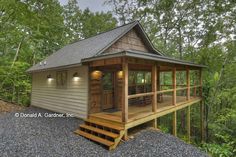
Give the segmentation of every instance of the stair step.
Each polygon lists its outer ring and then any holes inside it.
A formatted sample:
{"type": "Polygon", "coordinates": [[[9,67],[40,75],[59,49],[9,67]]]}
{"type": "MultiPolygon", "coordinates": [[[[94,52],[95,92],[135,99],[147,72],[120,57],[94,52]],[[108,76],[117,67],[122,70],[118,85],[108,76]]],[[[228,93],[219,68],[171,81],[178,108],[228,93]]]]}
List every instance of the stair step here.
{"type": "Polygon", "coordinates": [[[115,139],[115,138],[119,137],[119,134],[114,133],[104,130],[91,126],[83,124],[81,125],[80,126],[80,127],[88,130],[93,131],[100,134],[108,136],[115,139]]]}
{"type": "Polygon", "coordinates": [[[99,121],[86,119],[85,121],[87,122],[101,126],[102,126],[116,130],[120,131],[123,130],[124,130],[124,128],[119,126],[113,125],[108,123],[100,122],[99,121]]]}
{"type": "Polygon", "coordinates": [[[102,144],[107,146],[110,147],[114,145],[114,144],[115,143],[110,141],[99,137],[85,132],[80,130],[77,130],[74,132],[89,139],[102,144]]]}

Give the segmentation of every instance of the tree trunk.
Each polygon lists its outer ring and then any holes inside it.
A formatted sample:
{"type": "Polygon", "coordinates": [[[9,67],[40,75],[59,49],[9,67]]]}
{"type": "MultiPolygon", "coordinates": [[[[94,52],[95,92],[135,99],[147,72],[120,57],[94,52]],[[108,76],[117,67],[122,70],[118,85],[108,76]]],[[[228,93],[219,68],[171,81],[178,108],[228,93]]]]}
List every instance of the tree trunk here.
{"type": "Polygon", "coordinates": [[[13,67],[18,57],[21,46],[24,39],[23,37],[18,45],[17,50],[12,63],[11,68],[13,67]]]}

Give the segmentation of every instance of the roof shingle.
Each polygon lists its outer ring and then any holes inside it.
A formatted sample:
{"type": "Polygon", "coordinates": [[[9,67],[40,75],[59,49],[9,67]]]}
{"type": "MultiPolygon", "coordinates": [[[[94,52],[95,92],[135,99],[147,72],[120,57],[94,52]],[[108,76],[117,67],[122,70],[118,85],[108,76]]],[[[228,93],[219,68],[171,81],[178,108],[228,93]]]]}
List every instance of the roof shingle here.
{"type": "Polygon", "coordinates": [[[59,67],[67,66],[81,63],[81,59],[85,58],[89,58],[98,54],[113,42],[117,40],[136,25],[137,25],[137,21],[121,26],[106,32],[97,35],[89,38],[85,39],[79,41],[65,46],[54,53],[42,61],[43,64],[46,60],[46,65],[39,63],[33,66],[29,69],[26,71],[29,72],[37,71],[41,70],[54,68],[59,67]]]}

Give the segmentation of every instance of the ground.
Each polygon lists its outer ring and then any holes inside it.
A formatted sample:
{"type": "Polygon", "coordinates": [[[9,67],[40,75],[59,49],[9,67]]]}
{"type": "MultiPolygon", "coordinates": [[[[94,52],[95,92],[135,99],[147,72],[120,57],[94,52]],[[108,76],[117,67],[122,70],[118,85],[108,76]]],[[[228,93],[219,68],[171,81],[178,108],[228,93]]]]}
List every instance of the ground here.
{"type": "Polygon", "coordinates": [[[7,102],[0,99],[0,114],[11,112],[16,111],[22,110],[25,108],[18,105],[7,102]]]}
{"type": "Polygon", "coordinates": [[[71,157],[78,156],[149,156],[172,157],[185,156],[197,157],[208,156],[192,145],[187,144],[171,135],[166,134],[150,129],[144,130],[134,136],[134,139],[130,139],[129,141],[121,143],[115,151],[108,151],[103,147],[80,136],[75,135],[72,131],[76,130],[83,121],[76,118],[48,118],[44,117],[44,113],[53,113],[46,110],[33,107],[28,107],[30,108],[19,110],[14,110],[9,113],[0,113],[0,152],[1,156],[37,156],[41,157],[56,156],[69,156],[71,157]],[[32,113],[36,114],[41,113],[43,117],[31,118],[18,117],[23,113],[32,113]]]}

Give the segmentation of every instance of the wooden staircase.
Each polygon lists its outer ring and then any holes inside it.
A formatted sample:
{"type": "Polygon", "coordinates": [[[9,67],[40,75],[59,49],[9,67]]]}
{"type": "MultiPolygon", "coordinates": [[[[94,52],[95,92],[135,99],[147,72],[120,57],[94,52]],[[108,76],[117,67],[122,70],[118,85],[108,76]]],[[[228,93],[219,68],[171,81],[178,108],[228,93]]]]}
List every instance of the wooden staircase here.
{"type": "Polygon", "coordinates": [[[101,144],[107,146],[109,150],[111,150],[115,149],[121,140],[121,139],[124,135],[124,128],[119,126],[104,122],[101,122],[97,120],[86,119],[84,124],[80,125],[80,128],[75,131],[75,133],[80,135],[86,138],[101,144]]]}

